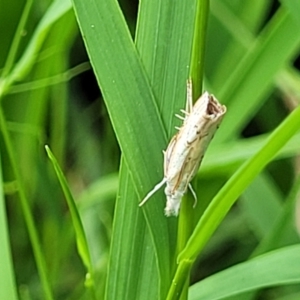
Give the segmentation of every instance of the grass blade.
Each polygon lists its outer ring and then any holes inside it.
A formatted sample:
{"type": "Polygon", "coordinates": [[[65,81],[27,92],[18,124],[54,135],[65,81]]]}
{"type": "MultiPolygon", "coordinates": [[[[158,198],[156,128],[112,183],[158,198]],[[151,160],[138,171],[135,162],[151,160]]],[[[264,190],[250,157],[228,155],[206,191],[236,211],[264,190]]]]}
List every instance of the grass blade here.
{"type": "Polygon", "coordinates": [[[10,86],[17,80],[21,80],[30,70],[35,62],[36,58],[41,47],[49,31],[55,22],[71,9],[71,4],[70,0],[55,0],[49,8],[47,12],[41,20],[34,33],[27,47],[22,56],[18,62],[7,77],[3,79],[2,83],[0,86],[0,95],[6,94],[10,86]]]}
{"type": "MultiPolygon", "coordinates": [[[[75,8],[81,28],[84,34],[88,51],[95,71],[124,157],[122,168],[127,164],[138,198],[132,198],[132,192],[127,192],[131,199],[119,199],[120,204],[129,205],[134,209],[139,209],[133,207],[162,176],[162,155],[161,150],[166,147],[166,132],[174,132],[174,107],[182,109],[185,98],[185,83],[188,72],[187,66],[189,61],[190,49],[187,45],[191,44],[191,36],[186,35],[184,28],[192,26],[193,21],[190,17],[192,7],[186,3],[175,4],[165,3],[159,8],[164,13],[158,14],[160,28],[164,28],[163,35],[156,36],[151,34],[157,32],[157,27],[152,27],[140,17],[140,30],[147,27],[152,28],[147,34],[142,44],[137,36],[137,43],[143,64],[134,45],[121,12],[115,1],[91,1],[83,3],[75,1],[75,8]],[[163,48],[158,48],[156,52],[149,51],[149,45],[156,48],[157,44],[151,42],[151,37],[170,41],[158,44],[163,48]],[[154,55],[155,62],[152,57],[142,51],[143,47],[150,53],[154,55]],[[153,62],[157,68],[151,69],[153,62]],[[180,23],[174,20],[180,17],[180,23]],[[130,204],[124,201],[133,201],[130,204]],[[113,63],[107,64],[108,60],[113,63]]],[[[174,233],[174,221],[167,220],[163,214],[163,202],[153,201],[143,207],[154,243],[161,277],[168,284],[161,284],[166,293],[170,279],[170,263],[172,259],[170,253],[175,252],[175,235],[169,235],[169,230],[174,233]]],[[[158,15],[154,8],[159,2],[151,3],[153,16],[158,15]]]]}
{"type": "MultiPolygon", "coordinates": [[[[165,133],[152,91],[140,60],[120,9],[115,1],[89,1],[84,3],[75,0],[75,8],[80,25],[86,40],[87,49],[105,100],[109,114],[128,168],[134,184],[134,191],[138,193],[138,197],[118,200],[129,205],[124,201],[131,201],[130,206],[142,213],[142,210],[138,208],[138,199],[142,199],[148,188],[160,177],[161,171],[160,166],[153,166],[152,162],[161,160],[162,154],[157,149],[163,149],[166,141],[165,133]],[[156,131],[163,134],[156,135],[156,131]],[[146,173],[145,170],[153,170],[146,173]],[[104,63],[109,61],[114,63],[104,63]],[[148,128],[152,128],[151,133],[148,128]]],[[[170,268],[168,254],[169,250],[168,239],[164,238],[168,235],[167,219],[161,217],[161,223],[156,223],[152,230],[152,235],[156,244],[158,263],[164,278],[168,278],[170,268]]],[[[163,215],[163,205],[148,205],[150,215],[163,215]]]]}
{"type": "Polygon", "coordinates": [[[237,265],[205,279],[191,287],[189,293],[189,299],[194,300],[215,300],[223,299],[249,291],[251,291],[266,287],[291,284],[300,283],[300,245],[295,245],[289,247],[283,248],[258,257],[249,261],[237,265]]]}
{"type": "Polygon", "coordinates": [[[294,55],[300,44],[300,37],[297,33],[299,28],[294,19],[288,11],[281,6],[276,14],[266,27],[259,37],[248,51],[241,62],[231,75],[218,95],[220,99],[228,105],[228,112],[216,138],[220,142],[236,136],[238,132],[260,107],[262,104],[262,100],[271,87],[275,75],[294,55]],[[281,51],[277,51],[280,47],[281,51]]]}
{"type": "Polygon", "coordinates": [[[24,7],[19,23],[14,36],[8,56],[6,59],[4,68],[3,68],[1,76],[6,77],[9,73],[14,63],[18,49],[21,40],[22,34],[22,32],[25,26],[33,1],[31,0],[27,0],[24,7]]]}
{"type": "Polygon", "coordinates": [[[52,291],[50,286],[50,282],[44,256],[40,244],[40,242],[34,221],[31,211],[28,198],[27,198],[24,186],[24,182],[17,164],[16,156],[7,127],[7,123],[4,116],[2,108],[0,110],[0,127],[2,131],[3,138],[8,154],[18,189],[20,200],[20,205],[21,205],[25,221],[27,227],[37,266],[44,292],[45,299],[49,300],[53,300],[52,291]]]}
{"type": "Polygon", "coordinates": [[[197,1],[196,13],[196,17],[194,29],[193,46],[192,50],[191,65],[191,69],[190,76],[193,81],[193,92],[195,100],[202,94],[202,88],[204,68],[205,49],[206,43],[206,38],[208,18],[209,8],[209,0],[203,0],[201,1],[197,1]]]}
{"type": "Polygon", "coordinates": [[[0,253],[0,263],[1,267],[0,278],[0,298],[5,299],[18,300],[17,294],[17,290],[15,282],[13,265],[12,262],[11,252],[9,238],[8,233],[6,213],[3,187],[2,168],[2,162],[0,156],[0,238],[1,242],[0,253]]]}
{"type": "Polygon", "coordinates": [[[51,161],[65,196],[70,212],[75,232],[78,251],[81,258],[88,272],[86,279],[87,279],[86,284],[91,289],[95,299],[96,299],[94,288],[94,273],[90,255],[86,237],[84,230],[78,210],[75,202],[72,195],[65,177],[56,159],[48,146],[45,146],[46,151],[48,156],[51,161]]]}
{"type": "MultiPolygon", "coordinates": [[[[154,254],[153,243],[146,225],[144,217],[141,210],[137,206],[136,201],[128,201],[136,198],[136,194],[132,186],[132,181],[127,167],[121,166],[120,179],[121,184],[118,193],[119,200],[116,204],[110,255],[110,257],[105,299],[158,299],[160,294],[159,287],[159,279],[156,259],[154,254]]],[[[125,163],[123,159],[122,163],[125,163]]]]}

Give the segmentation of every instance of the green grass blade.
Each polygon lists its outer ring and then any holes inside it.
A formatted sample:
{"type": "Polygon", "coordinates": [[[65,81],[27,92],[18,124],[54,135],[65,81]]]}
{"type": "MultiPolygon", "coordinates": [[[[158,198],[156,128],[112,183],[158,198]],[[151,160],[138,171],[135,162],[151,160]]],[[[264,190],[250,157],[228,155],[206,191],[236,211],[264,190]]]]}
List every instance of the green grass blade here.
{"type": "MultiPolygon", "coordinates": [[[[262,147],[269,135],[270,134],[264,134],[259,136],[254,137],[220,145],[216,148],[212,149],[212,151],[208,151],[204,159],[203,164],[198,174],[208,177],[215,176],[217,172],[218,176],[225,175],[227,176],[232,174],[244,161],[252,156],[262,147]]],[[[284,158],[291,157],[299,153],[300,134],[298,133],[292,137],[290,141],[277,153],[274,159],[280,159],[284,158]]]]}
{"type": "MultiPolygon", "coordinates": [[[[118,201],[132,201],[135,208],[142,212],[138,205],[139,200],[146,194],[148,188],[161,177],[161,169],[160,165],[154,166],[152,162],[161,161],[162,153],[156,149],[164,149],[166,141],[163,126],[155,103],[152,91],[134,45],[119,7],[115,1],[91,1],[87,2],[75,1],[75,8],[81,29],[85,37],[88,52],[104,97],[111,120],[127,165],[134,183],[134,190],[139,194],[138,198],[122,199],[118,201]],[[108,65],[109,61],[114,62],[108,65]]],[[[161,214],[161,222],[152,227],[160,268],[164,278],[168,278],[169,268],[169,248],[168,239],[164,238],[168,235],[167,220],[163,217],[163,204],[151,203],[147,206],[148,214],[153,216],[161,214]]]]}
{"type": "Polygon", "coordinates": [[[249,261],[242,263],[211,276],[192,286],[189,292],[189,299],[194,300],[215,300],[223,299],[249,291],[251,291],[266,287],[291,284],[300,283],[300,245],[295,245],[289,247],[283,248],[258,257],[249,261]]]}
{"type": "Polygon", "coordinates": [[[255,40],[255,34],[263,24],[272,2],[255,0],[250,2],[236,2],[212,1],[211,6],[212,20],[217,19],[211,23],[216,24],[220,23],[219,28],[213,31],[221,36],[226,36],[229,34],[228,38],[222,39],[221,40],[214,38],[214,34],[211,34],[211,40],[208,44],[208,49],[206,59],[208,63],[206,75],[209,77],[216,91],[222,89],[224,82],[236,68],[245,53],[255,40]],[[224,51],[209,51],[217,46],[224,51]]]}
{"type": "MultiPolygon", "coordinates": [[[[160,1],[144,2],[140,5],[136,38],[136,45],[144,66],[160,112],[167,134],[169,140],[176,132],[174,125],[182,124],[173,115],[185,106],[186,92],[186,82],[189,73],[191,49],[192,45],[192,37],[194,22],[195,1],[189,0],[182,3],[175,3],[169,0],[161,3],[160,1]]],[[[166,143],[163,148],[158,151],[165,149],[166,143]]]]}
{"type": "Polygon", "coordinates": [[[202,90],[204,67],[204,62],[206,42],[206,36],[208,19],[209,9],[209,0],[199,0],[197,2],[196,13],[196,17],[194,29],[193,45],[192,52],[191,65],[190,76],[193,81],[193,93],[195,100],[202,94],[202,90]]]}
{"type": "MultiPolygon", "coordinates": [[[[204,76],[204,62],[206,43],[207,26],[209,13],[209,0],[199,0],[196,5],[196,13],[193,32],[191,59],[191,64],[189,78],[191,78],[193,83],[193,101],[195,102],[199,98],[202,93],[203,80],[204,76]]],[[[188,193],[182,200],[178,225],[177,254],[181,252],[190,236],[194,226],[193,218],[194,210],[191,204],[194,198],[188,193]]],[[[182,300],[187,298],[189,282],[189,276],[186,276],[183,290],[181,296],[182,300]]]]}
{"type": "MultiPolygon", "coordinates": [[[[190,63],[190,58],[192,45],[195,9],[195,2],[191,1],[182,3],[175,3],[171,1],[165,1],[162,6],[159,2],[155,6],[150,2],[141,6],[139,12],[139,20],[137,30],[136,44],[146,69],[147,73],[150,77],[150,81],[157,99],[159,100],[158,105],[161,109],[164,123],[167,127],[168,136],[174,135],[174,113],[184,106],[185,94],[185,86],[188,73],[184,66],[190,63]],[[160,14],[156,13],[160,10],[160,14]]],[[[176,246],[174,245],[175,237],[174,223],[170,222],[171,226],[170,235],[170,257],[173,261],[174,250],[178,248],[178,241],[176,246]]],[[[187,201],[187,207],[191,210],[190,202],[187,201]]],[[[153,222],[160,222],[159,218],[156,220],[152,217],[153,222]]],[[[152,223],[148,221],[149,227],[152,223]]],[[[199,67],[196,62],[197,67],[195,69],[199,67]]],[[[181,214],[183,210],[182,205],[181,214]]]]}
{"type": "Polygon", "coordinates": [[[49,300],[53,300],[52,291],[50,285],[50,281],[48,277],[48,272],[43,253],[41,247],[40,242],[34,221],[31,211],[29,199],[27,198],[24,186],[25,186],[23,178],[17,164],[16,155],[7,126],[7,122],[5,119],[2,108],[0,110],[0,126],[5,146],[7,150],[11,165],[12,170],[14,174],[17,186],[20,199],[20,203],[29,235],[30,241],[32,246],[35,259],[40,277],[43,288],[44,294],[45,299],[49,300]]]}
{"type": "Polygon", "coordinates": [[[76,204],[72,195],[65,177],[56,159],[48,146],[45,146],[46,151],[49,158],[50,159],[59,181],[62,189],[66,198],[67,203],[69,208],[73,224],[74,230],[75,230],[77,246],[79,254],[88,272],[87,277],[87,283],[86,281],[87,286],[91,288],[93,294],[94,284],[94,273],[90,255],[86,237],[82,223],[76,204]]]}
{"type": "Polygon", "coordinates": [[[6,77],[12,68],[17,54],[18,49],[22,36],[22,31],[24,30],[26,22],[28,18],[29,13],[32,6],[33,0],[27,0],[24,7],[17,29],[16,29],[14,37],[7,57],[5,63],[1,76],[6,77]]]}
{"type": "Polygon", "coordinates": [[[3,189],[2,166],[1,155],[0,157],[0,238],[1,242],[0,253],[0,263],[1,267],[0,278],[0,299],[7,299],[16,300],[18,299],[17,294],[17,290],[15,282],[14,273],[11,254],[9,237],[9,233],[7,223],[5,204],[4,193],[3,189]]]}
{"type": "Polygon", "coordinates": [[[136,198],[136,194],[132,186],[132,180],[128,171],[128,168],[121,166],[120,179],[121,184],[118,194],[119,199],[126,202],[117,201],[116,205],[111,246],[109,267],[105,299],[159,299],[159,279],[156,259],[153,251],[153,244],[149,232],[145,223],[145,219],[140,208],[138,208],[135,201],[129,201],[136,198]]]}
{"type": "MultiPolygon", "coordinates": [[[[80,26],[86,40],[86,45],[110,115],[121,149],[134,179],[136,189],[140,197],[144,197],[145,189],[144,185],[146,181],[150,185],[158,179],[153,176],[150,180],[151,173],[140,171],[153,168],[150,162],[161,160],[161,154],[155,152],[158,148],[163,149],[166,139],[164,134],[155,135],[155,132],[165,133],[154,99],[152,91],[131,38],[120,10],[115,1],[98,2],[100,1],[91,1],[83,3],[75,1],[75,7],[80,26]],[[111,57],[115,58],[112,64],[106,63],[111,57]],[[145,135],[149,128],[154,128],[149,134],[145,135]],[[105,27],[110,24],[110,28],[105,27]]],[[[157,174],[161,173],[159,166],[155,168],[157,174]]]]}
{"type": "Polygon", "coordinates": [[[256,110],[262,105],[262,101],[268,92],[273,83],[274,75],[283,67],[285,63],[292,59],[300,45],[300,37],[298,33],[299,26],[289,12],[281,6],[278,11],[266,27],[259,37],[250,48],[236,69],[232,72],[230,77],[226,82],[222,90],[217,95],[220,100],[228,105],[228,111],[216,138],[220,142],[228,139],[237,135],[242,127],[253,115],[256,110]]]}
{"type": "Polygon", "coordinates": [[[18,84],[16,84],[10,88],[9,94],[12,94],[25,92],[33,90],[40,89],[48,87],[52,85],[56,85],[67,82],[79,75],[83,73],[91,68],[89,63],[87,62],[83,62],[85,63],[81,63],[76,66],[56,75],[51,76],[46,78],[34,80],[34,81],[18,84]]]}
{"type": "Polygon", "coordinates": [[[27,47],[22,56],[11,72],[7,77],[3,79],[2,85],[0,85],[0,95],[7,93],[10,87],[15,81],[23,79],[26,74],[30,71],[36,60],[38,53],[41,48],[44,41],[49,31],[55,22],[71,9],[71,4],[70,0],[57,0],[52,3],[47,12],[43,17],[37,27],[27,47]]]}
{"type": "Polygon", "coordinates": [[[286,6],[289,11],[294,18],[295,20],[298,24],[300,27],[300,17],[299,13],[300,9],[300,1],[298,0],[281,0],[280,2],[285,6],[286,6]]]}
{"type": "MultiPolygon", "coordinates": [[[[191,38],[182,27],[192,26],[193,20],[189,18],[189,23],[186,17],[191,15],[191,7],[185,3],[179,5],[164,3],[160,8],[162,13],[158,15],[160,26],[164,27],[163,35],[155,36],[158,27],[152,27],[140,18],[139,24],[152,29],[144,44],[137,42],[143,65],[139,57],[119,8],[114,1],[99,2],[91,1],[83,3],[75,1],[75,8],[81,29],[85,36],[87,48],[95,71],[127,166],[131,175],[138,198],[119,199],[120,203],[130,205],[124,201],[131,201],[137,204],[145,195],[162,177],[162,151],[166,146],[166,132],[174,132],[174,107],[182,109],[185,98],[185,83],[188,72],[187,68],[190,52],[191,38]],[[163,43],[150,43],[151,37],[162,39],[163,43]],[[145,61],[142,50],[143,46],[154,58],[145,54],[145,61]],[[163,46],[154,52],[148,50],[158,45],[163,46]],[[158,111],[156,100],[161,111],[161,115],[158,111]],[[150,69],[155,61],[156,68],[150,69]],[[173,21],[180,16],[180,22],[173,21]],[[190,43],[184,43],[186,39],[190,39],[190,43]],[[114,62],[108,65],[108,61],[114,62]],[[177,35],[182,35],[178,39],[177,35]]],[[[174,235],[169,238],[169,223],[174,224],[174,221],[166,219],[163,214],[163,202],[153,198],[143,209],[146,216],[155,246],[161,278],[168,283],[160,285],[166,290],[170,281],[170,252],[175,251],[174,235]]],[[[152,14],[156,17],[158,11],[153,9],[152,14]]],[[[171,224],[170,231],[174,232],[171,224]]],[[[126,165],[123,161],[122,168],[126,165]]],[[[132,195],[131,191],[127,194],[132,195]]]]}

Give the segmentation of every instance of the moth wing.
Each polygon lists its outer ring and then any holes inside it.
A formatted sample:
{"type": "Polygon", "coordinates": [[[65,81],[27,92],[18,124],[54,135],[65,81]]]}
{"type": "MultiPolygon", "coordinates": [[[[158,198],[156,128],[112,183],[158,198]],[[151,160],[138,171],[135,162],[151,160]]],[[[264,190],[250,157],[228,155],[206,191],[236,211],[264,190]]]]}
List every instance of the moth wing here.
{"type": "Polygon", "coordinates": [[[176,134],[171,140],[166,150],[165,152],[164,150],[164,176],[167,177],[170,160],[174,149],[174,147],[176,143],[178,134],[176,134]]]}

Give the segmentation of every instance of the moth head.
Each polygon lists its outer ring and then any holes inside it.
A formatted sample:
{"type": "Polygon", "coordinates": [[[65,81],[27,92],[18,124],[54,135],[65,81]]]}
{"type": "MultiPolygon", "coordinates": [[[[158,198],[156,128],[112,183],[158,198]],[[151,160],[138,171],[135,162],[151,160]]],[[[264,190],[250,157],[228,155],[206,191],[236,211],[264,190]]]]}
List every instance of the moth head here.
{"type": "Polygon", "coordinates": [[[218,100],[215,97],[215,96],[206,92],[204,94],[207,100],[206,101],[206,114],[212,119],[217,119],[223,117],[223,116],[226,112],[226,106],[220,104],[218,100]]]}

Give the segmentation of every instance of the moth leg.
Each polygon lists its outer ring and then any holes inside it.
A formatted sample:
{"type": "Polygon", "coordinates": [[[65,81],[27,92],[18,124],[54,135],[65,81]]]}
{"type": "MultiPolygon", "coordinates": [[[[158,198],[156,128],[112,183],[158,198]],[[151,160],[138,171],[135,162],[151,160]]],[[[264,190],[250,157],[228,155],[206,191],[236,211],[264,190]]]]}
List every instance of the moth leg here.
{"type": "Polygon", "coordinates": [[[188,186],[195,200],[194,203],[193,208],[195,208],[197,204],[197,196],[195,192],[192,187],[191,183],[190,183],[193,178],[198,170],[201,164],[203,157],[204,156],[202,156],[198,163],[194,165],[194,166],[190,173],[188,180],[189,183],[188,186]]]}
{"type": "Polygon", "coordinates": [[[197,200],[198,202],[197,197],[197,196],[190,182],[188,185],[188,186],[193,196],[195,201],[194,202],[193,208],[195,208],[197,204],[197,200]]]}
{"type": "Polygon", "coordinates": [[[193,98],[192,85],[192,81],[190,77],[187,81],[187,92],[186,107],[185,111],[189,112],[190,113],[192,112],[193,106],[193,98]]]}
{"type": "Polygon", "coordinates": [[[181,112],[185,115],[188,116],[189,114],[189,112],[185,111],[187,110],[181,109],[180,112],[181,112]]]}
{"type": "MultiPolygon", "coordinates": [[[[190,114],[193,108],[193,104],[192,87],[192,83],[191,79],[188,79],[186,85],[187,83],[186,101],[186,105],[185,110],[181,109],[180,111],[186,116],[183,117],[177,114],[175,114],[175,116],[184,122],[186,121],[186,117],[190,114]]],[[[177,129],[176,126],[175,128],[177,129]]]]}
{"type": "Polygon", "coordinates": [[[185,117],[180,116],[182,115],[176,114],[174,115],[179,119],[183,121],[185,120],[185,117]]]}
{"type": "Polygon", "coordinates": [[[162,178],[164,179],[156,185],[146,196],[142,201],[142,202],[139,203],[139,207],[140,207],[144,204],[145,204],[146,201],[157,191],[165,184],[167,179],[166,178],[162,178]]]}

